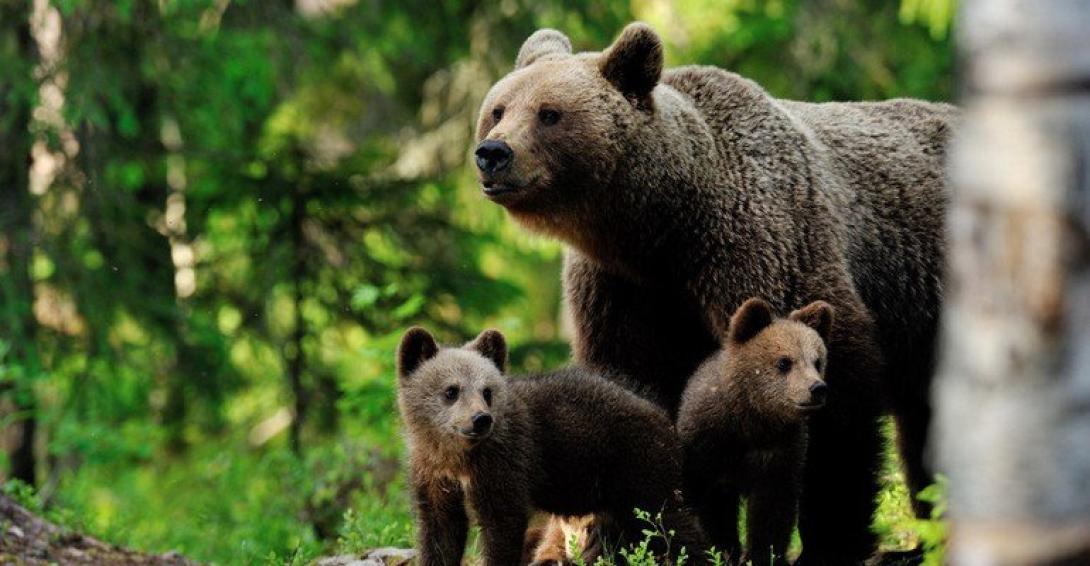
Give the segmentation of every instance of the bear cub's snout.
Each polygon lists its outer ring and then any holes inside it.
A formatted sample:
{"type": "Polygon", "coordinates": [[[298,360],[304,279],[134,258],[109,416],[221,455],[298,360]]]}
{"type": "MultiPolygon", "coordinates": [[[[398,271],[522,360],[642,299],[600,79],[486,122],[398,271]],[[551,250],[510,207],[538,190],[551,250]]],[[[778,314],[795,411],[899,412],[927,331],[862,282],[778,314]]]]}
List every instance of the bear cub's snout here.
{"type": "Polygon", "coordinates": [[[471,428],[467,435],[473,437],[486,437],[491,431],[493,423],[493,417],[487,413],[482,412],[474,415],[471,420],[471,428]]]}
{"type": "Polygon", "coordinates": [[[814,409],[823,407],[825,403],[828,389],[828,386],[822,381],[817,381],[809,387],[810,399],[804,406],[808,408],[814,409]]]}

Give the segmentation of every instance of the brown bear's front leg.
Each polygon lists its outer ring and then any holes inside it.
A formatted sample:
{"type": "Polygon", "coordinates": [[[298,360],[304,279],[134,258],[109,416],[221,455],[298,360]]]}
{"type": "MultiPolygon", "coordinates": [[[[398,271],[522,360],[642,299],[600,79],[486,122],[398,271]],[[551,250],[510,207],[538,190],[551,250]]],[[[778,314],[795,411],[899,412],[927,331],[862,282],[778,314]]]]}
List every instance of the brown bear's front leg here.
{"type": "Polygon", "coordinates": [[[470,486],[470,496],[481,530],[482,561],[485,566],[511,566],[519,564],[522,558],[525,536],[529,522],[530,504],[528,495],[511,477],[492,482],[492,485],[470,486]]]}
{"type": "Polygon", "coordinates": [[[609,375],[614,373],[641,386],[640,393],[664,407],[673,418],[688,379],[702,361],[719,347],[719,340],[709,332],[699,305],[680,290],[643,283],[612,272],[575,251],[568,251],[565,260],[565,294],[575,331],[573,339],[573,356],[576,361],[609,375]]]}
{"type": "MultiPolygon", "coordinates": [[[[803,552],[798,564],[807,566],[824,565],[848,565],[861,563],[876,550],[876,538],[871,528],[879,485],[877,478],[882,444],[877,415],[866,411],[851,412],[841,409],[840,416],[816,416],[811,425],[811,447],[813,455],[807,465],[799,524],[803,552]]],[[[837,406],[830,401],[826,408],[837,406]]]]}
{"type": "Polygon", "coordinates": [[[934,474],[925,463],[924,452],[929,433],[932,411],[926,379],[933,373],[932,354],[927,354],[923,359],[908,367],[888,376],[889,382],[912,384],[890,394],[891,407],[895,417],[897,429],[897,439],[906,481],[912,501],[912,507],[918,519],[931,519],[932,508],[931,504],[918,499],[920,492],[935,481],[934,474]]]}
{"type": "Polygon", "coordinates": [[[419,560],[420,566],[459,566],[464,553],[469,524],[464,505],[464,496],[460,485],[452,480],[437,480],[427,481],[414,479],[414,493],[416,500],[419,560]]]}
{"type": "MultiPolygon", "coordinates": [[[[607,376],[617,375],[638,385],[640,394],[662,406],[673,418],[676,414],[681,394],[691,374],[702,361],[719,347],[718,340],[708,332],[700,309],[675,291],[638,283],[632,279],[610,271],[576,251],[570,249],[565,256],[564,278],[566,303],[574,326],[573,357],[576,362],[602,372],[607,376]]],[[[609,522],[599,518],[594,524],[609,522]]]]}

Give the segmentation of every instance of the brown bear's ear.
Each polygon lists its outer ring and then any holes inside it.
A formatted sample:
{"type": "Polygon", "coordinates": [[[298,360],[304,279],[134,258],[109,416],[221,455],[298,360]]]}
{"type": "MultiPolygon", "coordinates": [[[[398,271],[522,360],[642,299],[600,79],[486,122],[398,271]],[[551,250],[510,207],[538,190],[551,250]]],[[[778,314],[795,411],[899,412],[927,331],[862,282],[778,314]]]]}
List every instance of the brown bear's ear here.
{"type": "Polygon", "coordinates": [[[502,372],[506,372],[507,354],[507,347],[505,338],[499,331],[492,329],[484,331],[464,347],[468,349],[476,351],[493,362],[496,367],[502,372]]]}
{"type": "Polygon", "coordinates": [[[827,341],[832,327],[834,315],[833,308],[828,302],[818,300],[806,306],[794,311],[789,315],[789,319],[800,322],[814,329],[820,336],[823,340],[827,341]]]}
{"type": "Polygon", "coordinates": [[[603,76],[627,97],[643,98],[649,95],[659,81],[663,66],[663,46],[660,38],[647,24],[636,22],[625,27],[620,36],[602,55],[600,70],[603,76]]]}
{"type": "Polygon", "coordinates": [[[421,327],[411,327],[404,335],[398,349],[398,372],[399,378],[404,379],[410,376],[421,364],[435,356],[438,352],[438,346],[431,334],[421,327]]]}
{"type": "Polygon", "coordinates": [[[570,40],[562,33],[553,29],[540,29],[531,35],[522,45],[517,56],[515,65],[516,69],[525,67],[545,56],[554,54],[567,55],[572,54],[572,46],[570,40]]]}
{"type": "Polygon", "coordinates": [[[728,337],[730,342],[737,344],[742,344],[753,338],[764,329],[772,324],[774,318],[771,306],[761,298],[750,298],[742,304],[731,318],[728,337]]]}

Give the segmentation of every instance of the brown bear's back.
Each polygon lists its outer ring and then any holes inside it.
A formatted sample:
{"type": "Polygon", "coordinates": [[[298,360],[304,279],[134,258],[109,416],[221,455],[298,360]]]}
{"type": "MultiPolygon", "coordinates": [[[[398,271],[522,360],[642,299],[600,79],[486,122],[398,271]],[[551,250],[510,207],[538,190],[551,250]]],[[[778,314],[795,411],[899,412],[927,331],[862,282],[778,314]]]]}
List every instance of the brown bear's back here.
{"type": "Polygon", "coordinates": [[[669,70],[661,83],[687,96],[703,117],[716,140],[727,179],[745,186],[724,188],[729,191],[743,191],[752,202],[775,200],[792,202],[796,224],[837,234],[840,251],[861,297],[878,323],[884,350],[892,363],[898,363],[901,345],[915,345],[933,335],[941,291],[939,277],[944,250],[943,222],[947,196],[942,174],[947,142],[958,116],[957,108],[947,104],[901,99],[879,102],[810,103],[775,99],[753,81],[714,67],[690,66],[669,70]]]}
{"type": "Polygon", "coordinates": [[[661,492],[661,485],[680,485],[680,447],[672,423],[663,410],[620,385],[579,367],[573,367],[546,374],[512,379],[512,392],[524,402],[534,431],[533,438],[542,467],[540,485],[534,497],[538,504],[554,513],[576,515],[593,511],[601,500],[612,498],[614,487],[623,486],[626,493],[661,492]],[[653,482],[654,488],[644,489],[641,482],[653,482]]]}

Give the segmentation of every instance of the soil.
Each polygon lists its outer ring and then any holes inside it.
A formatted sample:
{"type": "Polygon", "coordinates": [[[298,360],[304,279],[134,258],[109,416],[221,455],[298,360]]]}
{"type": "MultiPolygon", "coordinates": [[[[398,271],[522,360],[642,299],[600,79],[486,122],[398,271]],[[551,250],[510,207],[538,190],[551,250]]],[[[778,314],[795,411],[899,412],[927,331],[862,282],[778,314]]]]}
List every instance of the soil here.
{"type": "Polygon", "coordinates": [[[28,565],[69,564],[75,565],[106,564],[124,566],[148,565],[163,566],[188,566],[198,564],[176,553],[154,555],[127,550],[72,531],[54,524],[35,515],[6,496],[0,494],[0,564],[28,565]]]}

